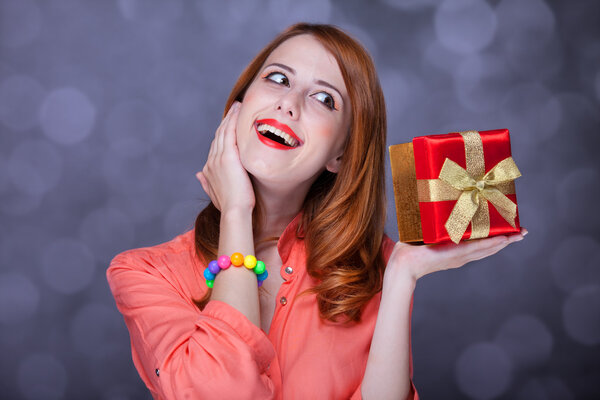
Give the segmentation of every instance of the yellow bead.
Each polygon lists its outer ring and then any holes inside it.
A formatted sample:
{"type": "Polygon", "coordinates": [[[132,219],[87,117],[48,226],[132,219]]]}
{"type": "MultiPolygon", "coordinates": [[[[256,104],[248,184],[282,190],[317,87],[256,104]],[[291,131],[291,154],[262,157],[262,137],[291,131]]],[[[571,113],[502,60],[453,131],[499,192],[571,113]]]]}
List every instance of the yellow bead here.
{"type": "Polygon", "coordinates": [[[257,260],[255,256],[251,255],[247,255],[244,259],[244,266],[249,269],[253,269],[256,265],[257,264],[257,260]]]}
{"type": "Polygon", "coordinates": [[[231,260],[231,264],[232,264],[237,267],[241,266],[244,262],[244,257],[241,253],[235,252],[237,253],[233,253],[230,258],[231,260]]]}

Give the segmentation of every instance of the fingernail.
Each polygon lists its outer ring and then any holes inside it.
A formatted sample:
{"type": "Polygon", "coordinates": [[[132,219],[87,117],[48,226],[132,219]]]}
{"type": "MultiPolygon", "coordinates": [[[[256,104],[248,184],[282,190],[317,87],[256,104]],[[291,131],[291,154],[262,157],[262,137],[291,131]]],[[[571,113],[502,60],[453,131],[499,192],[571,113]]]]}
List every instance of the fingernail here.
{"type": "Polygon", "coordinates": [[[200,180],[200,178],[201,172],[197,172],[195,175],[198,180],[200,180]]]}
{"type": "Polygon", "coordinates": [[[528,232],[527,230],[523,230],[525,231],[521,234],[524,236],[525,236],[529,233],[528,232]]]}

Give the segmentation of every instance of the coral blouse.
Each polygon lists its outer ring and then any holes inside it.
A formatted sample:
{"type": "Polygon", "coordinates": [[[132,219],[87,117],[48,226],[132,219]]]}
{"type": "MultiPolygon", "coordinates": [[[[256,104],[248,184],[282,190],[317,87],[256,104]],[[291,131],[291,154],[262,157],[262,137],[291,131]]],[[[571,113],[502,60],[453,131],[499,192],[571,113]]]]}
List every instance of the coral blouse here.
{"type": "MultiPolygon", "coordinates": [[[[193,229],[163,244],[121,252],[113,259],[107,272],[107,278],[118,308],[123,315],[130,334],[133,361],[142,379],[155,399],[203,399],[208,398],[231,399],[361,399],[360,386],[365,370],[381,296],[381,291],[364,307],[360,323],[338,324],[320,319],[315,294],[306,295],[296,299],[296,295],[315,284],[306,271],[305,242],[295,234],[300,214],[287,227],[278,241],[278,251],[283,262],[280,272],[284,280],[276,296],[276,307],[268,334],[248,320],[240,311],[223,302],[211,300],[201,312],[192,300],[201,298],[207,289],[203,275],[204,266],[195,254],[193,229]]],[[[390,256],[394,243],[386,235],[382,245],[386,261],[390,256]]],[[[410,398],[419,399],[413,386],[410,398]]],[[[412,356],[410,356],[410,373],[412,381],[412,356]]]]}

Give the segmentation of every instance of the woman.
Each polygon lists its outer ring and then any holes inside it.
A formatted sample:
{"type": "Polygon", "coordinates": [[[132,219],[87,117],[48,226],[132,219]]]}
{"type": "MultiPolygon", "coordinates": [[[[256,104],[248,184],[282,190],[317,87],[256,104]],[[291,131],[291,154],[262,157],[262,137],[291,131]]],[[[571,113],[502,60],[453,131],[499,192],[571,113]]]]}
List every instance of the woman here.
{"type": "Polygon", "coordinates": [[[159,246],[125,251],[114,258],[107,273],[110,286],[130,332],[134,364],[155,398],[284,399],[419,398],[411,382],[410,327],[412,295],[417,279],[431,272],[460,266],[495,253],[507,245],[523,238],[522,234],[440,246],[411,246],[392,242],[383,232],[385,217],[384,173],[386,121],[383,95],[370,57],[361,46],[334,26],[298,24],[287,29],[256,56],[237,81],[225,106],[228,110],[216,132],[204,169],[196,175],[212,201],[197,217],[195,229],[159,246]],[[266,265],[268,278],[253,272],[255,261],[246,268],[227,267],[234,258],[231,254],[254,255],[266,265]],[[216,276],[202,274],[209,262],[219,257],[216,276]]]}

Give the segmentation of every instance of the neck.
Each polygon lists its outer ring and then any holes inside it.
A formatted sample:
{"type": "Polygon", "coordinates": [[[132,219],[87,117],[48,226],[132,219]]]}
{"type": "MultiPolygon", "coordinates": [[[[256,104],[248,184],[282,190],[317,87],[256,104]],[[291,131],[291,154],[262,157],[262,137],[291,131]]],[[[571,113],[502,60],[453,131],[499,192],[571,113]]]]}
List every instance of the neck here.
{"type": "Polygon", "coordinates": [[[265,185],[254,179],[254,185],[255,193],[261,205],[263,221],[262,228],[258,234],[258,238],[263,238],[275,236],[280,236],[283,231],[286,227],[300,211],[309,187],[303,188],[300,185],[290,190],[282,190],[280,185],[276,188],[265,185]]]}

